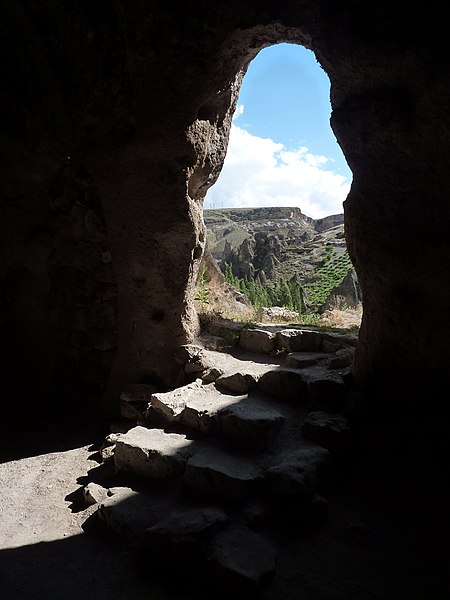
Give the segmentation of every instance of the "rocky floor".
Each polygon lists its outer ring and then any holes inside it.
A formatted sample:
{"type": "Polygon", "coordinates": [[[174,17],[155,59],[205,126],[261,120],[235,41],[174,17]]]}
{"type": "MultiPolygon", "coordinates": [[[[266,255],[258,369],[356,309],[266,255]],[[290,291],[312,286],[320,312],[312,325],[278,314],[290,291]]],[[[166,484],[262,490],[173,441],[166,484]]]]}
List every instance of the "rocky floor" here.
{"type": "Polygon", "coordinates": [[[66,439],[67,448],[1,463],[0,598],[10,598],[196,598],[203,596],[259,596],[267,600],[322,599],[443,599],[449,597],[448,549],[448,499],[438,473],[428,464],[415,464],[408,476],[381,452],[377,460],[355,456],[348,420],[353,402],[348,366],[355,338],[314,332],[244,330],[231,354],[209,350],[220,342],[209,338],[198,345],[185,347],[178,358],[188,381],[174,391],[161,393],[149,387],[129,385],[122,395],[122,433],[91,432],[93,446],[66,439]]]}

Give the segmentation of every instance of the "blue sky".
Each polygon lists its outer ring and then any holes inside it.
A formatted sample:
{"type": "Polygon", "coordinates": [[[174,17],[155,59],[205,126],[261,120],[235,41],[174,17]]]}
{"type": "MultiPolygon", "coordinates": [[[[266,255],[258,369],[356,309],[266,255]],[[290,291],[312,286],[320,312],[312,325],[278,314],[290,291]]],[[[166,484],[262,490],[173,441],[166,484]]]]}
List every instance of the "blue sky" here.
{"type": "Polygon", "coordinates": [[[330,127],[329,79],[316,60],[313,53],[300,46],[289,44],[281,44],[262,50],[250,65],[243,82],[233,123],[226,160],[218,181],[209,191],[205,200],[205,208],[220,208],[243,206],[299,206],[304,213],[314,218],[318,218],[343,211],[342,204],[349,190],[352,176],[330,127]]]}

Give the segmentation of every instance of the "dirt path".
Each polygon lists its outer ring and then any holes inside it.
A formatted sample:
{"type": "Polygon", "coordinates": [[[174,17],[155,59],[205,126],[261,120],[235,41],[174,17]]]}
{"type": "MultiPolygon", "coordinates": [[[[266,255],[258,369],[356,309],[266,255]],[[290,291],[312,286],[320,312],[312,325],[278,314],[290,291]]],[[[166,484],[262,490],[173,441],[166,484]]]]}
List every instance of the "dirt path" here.
{"type": "MultiPolygon", "coordinates": [[[[450,554],[447,497],[438,492],[442,483],[434,477],[422,481],[420,500],[409,492],[402,493],[381,485],[369,475],[363,484],[344,485],[330,495],[329,521],[323,529],[308,537],[291,537],[281,550],[275,580],[262,596],[262,600],[449,600],[450,586],[447,558],[450,554]]],[[[66,450],[40,453],[0,464],[0,600],[184,600],[200,597],[196,591],[168,589],[149,565],[137,565],[135,549],[116,539],[85,532],[81,526],[96,507],[76,511],[81,487],[90,479],[89,472],[97,466],[92,445],[84,443],[66,450]]],[[[211,590],[211,597],[217,597],[218,590],[211,590]]],[[[102,439],[93,437],[92,442],[98,444],[102,439]]],[[[424,476],[424,470],[419,470],[417,475],[424,476]]]]}
{"type": "Polygon", "coordinates": [[[85,482],[88,472],[98,464],[92,460],[95,454],[90,444],[68,450],[36,455],[0,464],[0,600],[94,600],[157,599],[162,597],[158,587],[140,575],[134,565],[134,552],[118,541],[86,534],[81,526],[96,507],[92,507],[76,512],[72,511],[74,497],[79,499],[81,482],[85,482]]]}

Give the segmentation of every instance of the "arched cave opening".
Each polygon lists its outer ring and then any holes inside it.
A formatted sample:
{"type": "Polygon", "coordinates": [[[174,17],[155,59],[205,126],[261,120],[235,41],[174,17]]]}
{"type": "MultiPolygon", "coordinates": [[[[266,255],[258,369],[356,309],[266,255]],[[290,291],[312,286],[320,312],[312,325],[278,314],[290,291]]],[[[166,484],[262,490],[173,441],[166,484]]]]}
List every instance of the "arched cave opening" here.
{"type": "MultiPolygon", "coordinates": [[[[330,127],[330,81],[311,51],[299,45],[280,43],[263,48],[251,62],[243,79],[231,128],[226,157],[218,180],[207,192],[204,202],[204,215],[208,236],[208,251],[235,287],[246,295],[254,308],[277,306],[292,312],[303,313],[303,322],[313,324],[325,310],[324,324],[338,326],[358,326],[361,316],[362,298],[357,279],[346,250],[344,231],[343,203],[349,191],[352,175],[330,127]]],[[[208,302],[207,311],[213,312],[212,303],[218,302],[217,310],[224,310],[231,316],[234,308],[220,302],[224,295],[215,293],[208,302]]]]}

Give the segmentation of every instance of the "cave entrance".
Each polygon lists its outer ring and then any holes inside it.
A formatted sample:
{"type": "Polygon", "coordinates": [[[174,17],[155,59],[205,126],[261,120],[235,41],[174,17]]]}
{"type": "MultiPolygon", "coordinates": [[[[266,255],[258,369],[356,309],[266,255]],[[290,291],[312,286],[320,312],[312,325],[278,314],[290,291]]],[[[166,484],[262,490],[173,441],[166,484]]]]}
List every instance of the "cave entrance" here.
{"type": "Polygon", "coordinates": [[[204,204],[204,216],[208,234],[209,250],[230,282],[248,297],[255,307],[275,305],[302,314],[305,322],[312,323],[324,310],[332,325],[359,325],[361,318],[361,293],[346,247],[344,232],[343,202],[349,192],[352,175],[330,126],[330,81],[311,51],[297,44],[280,43],[270,46],[260,51],[250,64],[242,83],[232,123],[228,148],[222,171],[216,183],[207,193],[204,204]]]}

